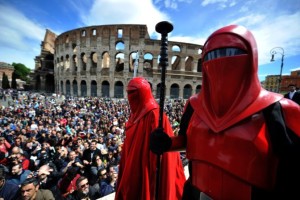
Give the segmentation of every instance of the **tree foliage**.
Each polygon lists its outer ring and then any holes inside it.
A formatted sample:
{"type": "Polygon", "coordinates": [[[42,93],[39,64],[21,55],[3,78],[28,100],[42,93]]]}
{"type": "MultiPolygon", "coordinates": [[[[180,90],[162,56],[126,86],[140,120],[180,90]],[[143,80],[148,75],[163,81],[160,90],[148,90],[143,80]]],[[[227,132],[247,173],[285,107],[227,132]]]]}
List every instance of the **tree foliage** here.
{"type": "Polygon", "coordinates": [[[8,77],[5,73],[3,73],[2,78],[2,88],[5,89],[9,89],[10,87],[8,77]]]}
{"type": "Polygon", "coordinates": [[[30,69],[25,66],[24,64],[20,63],[13,63],[12,66],[14,66],[14,72],[16,76],[16,80],[18,78],[24,81],[28,81],[28,76],[30,72],[30,69]]]}

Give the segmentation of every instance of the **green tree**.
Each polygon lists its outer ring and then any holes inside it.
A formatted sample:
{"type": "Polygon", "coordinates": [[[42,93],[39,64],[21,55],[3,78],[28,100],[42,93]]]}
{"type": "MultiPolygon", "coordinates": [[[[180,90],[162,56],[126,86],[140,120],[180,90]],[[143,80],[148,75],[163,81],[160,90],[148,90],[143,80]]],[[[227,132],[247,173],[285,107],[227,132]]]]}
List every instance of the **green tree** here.
{"type": "Polygon", "coordinates": [[[5,73],[3,73],[2,80],[2,88],[5,89],[9,89],[10,87],[8,77],[5,73]]]}
{"type": "Polygon", "coordinates": [[[13,89],[17,89],[16,75],[16,73],[14,72],[12,73],[12,77],[11,88],[13,89]]]}
{"type": "Polygon", "coordinates": [[[14,66],[14,71],[16,76],[16,80],[18,78],[22,80],[28,82],[26,81],[30,81],[29,80],[27,76],[29,75],[30,71],[31,70],[24,65],[25,64],[19,63],[13,63],[12,66],[14,66]]]}

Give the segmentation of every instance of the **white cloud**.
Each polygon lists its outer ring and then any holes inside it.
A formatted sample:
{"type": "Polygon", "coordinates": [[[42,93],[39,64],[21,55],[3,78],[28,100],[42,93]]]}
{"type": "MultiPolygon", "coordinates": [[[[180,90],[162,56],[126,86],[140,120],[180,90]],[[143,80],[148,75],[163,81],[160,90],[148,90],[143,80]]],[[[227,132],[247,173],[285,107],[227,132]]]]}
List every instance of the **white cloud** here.
{"type": "Polygon", "coordinates": [[[211,4],[217,4],[217,7],[223,9],[228,7],[232,7],[236,5],[236,1],[234,0],[203,0],[201,4],[203,7],[207,6],[211,4]]]}
{"type": "Polygon", "coordinates": [[[172,33],[168,38],[169,41],[175,41],[189,43],[203,45],[206,39],[205,37],[197,36],[179,36],[181,35],[172,36],[172,33]]]}
{"type": "MultiPolygon", "coordinates": [[[[178,7],[178,4],[181,3],[192,3],[193,0],[165,0],[164,3],[165,7],[168,8],[175,9],[175,11],[178,7]]],[[[155,4],[158,2],[156,1],[155,1],[156,3],[155,4]]]]}
{"type": "Polygon", "coordinates": [[[300,67],[295,68],[289,70],[292,71],[300,70],[300,67]]]}
{"type": "Polygon", "coordinates": [[[9,6],[4,5],[0,5],[0,25],[1,29],[0,34],[0,60],[11,64],[13,62],[26,64],[25,65],[30,68],[34,68],[34,57],[40,53],[40,49],[36,48],[41,42],[44,38],[45,33],[45,29],[40,25],[35,23],[29,19],[20,12],[13,8],[9,6]]]}
{"type": "Polygon", "coordinates": [[[5,46],[9,46],[13,48],[24,50],[26,48],[31,50],[31,46],[25,41],[32,40],[39,41],[43,40],[45,33],[45,29],[39,25],[34,23],[29,19],[23,15],[23,14],[11,7],[0,5],[0,24],[1,28],[0,35],[0,44],[5,46]]]}
{"type": "Polygon", "coordinates": [[[284,50],[285,57],[296,55],[300,53],[300,26],[295,25],[300,21],[300,12],[292,14],[287,14],[275,16],[266,15],[262,14],[256,14],[254,13],[244,17],[239,18],[229,23],[242,25],[249,29],[253,34],[256,40],[258,48],[259,56],[259,64],[262,65],[270,62],[271,55],[270,50],[275,47],[282,47],[284,50]]]}
{"type": "Polygon", "coordinates": [[[85,25],[93,25],[116,24],[146,24],[148,28],[150,35],[155,32],[155,26],[158,22],[168,20],[166,21],[170,21],[169,17],[164,13],[158,10],[153,4],[151,0],[142,0],[144,1],[137,0],[133,0],[129,1],[125,0],[95,0],[92,6],[87,15],[82,15],[81,17],[85,25]]]}

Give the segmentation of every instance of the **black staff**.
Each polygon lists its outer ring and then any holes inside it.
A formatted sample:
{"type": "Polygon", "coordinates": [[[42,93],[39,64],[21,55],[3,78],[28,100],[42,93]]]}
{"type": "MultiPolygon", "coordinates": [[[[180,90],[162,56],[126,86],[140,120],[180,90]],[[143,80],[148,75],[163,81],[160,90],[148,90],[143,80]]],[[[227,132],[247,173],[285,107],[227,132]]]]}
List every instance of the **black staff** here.
{"type": "MultiPolygon", "coordinates": [[[[157,32],[161,34],[161,46],[160,57],[161,75],[160,96],[159,124],[159,128],[163,129],[163,113],[164,109],[165,91],[165,80],[166,68],[168,65],[168,52],[167,54],[168,46],[168,38],[167,38],[169,31],[170,33],[173,29],[173,25],[170,23],[166,21],[162,21],[157,24],[155,28],[157,32]]],[[[159,185],[160,173],[160,155],[157,155],[157,160],[156,177],[155,198],[157,200],[158,200],[159,185]]]]}

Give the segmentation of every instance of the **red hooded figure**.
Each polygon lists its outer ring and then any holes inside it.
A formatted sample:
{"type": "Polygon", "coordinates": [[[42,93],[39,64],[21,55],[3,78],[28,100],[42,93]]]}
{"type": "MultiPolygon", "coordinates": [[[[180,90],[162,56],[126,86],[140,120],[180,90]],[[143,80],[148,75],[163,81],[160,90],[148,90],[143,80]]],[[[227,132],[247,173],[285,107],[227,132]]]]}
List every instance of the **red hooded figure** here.
{"type": "Polygon", "coordinates": [[[200,198],[210,198],[216,200],[239,200],[262,199],[300,199],[299,190],[300,186],[299,181],[299,168],[300,148],[300,107],[295,103],[282,97],[282,95],[266,91],[261,86],[257,76],[258,64],[258,56],[256,43],[252,33],[242,26],[230,25],[216,31],[208,38],[203,47],[202,59],[203,75],[202,89],[200,93],[191,97],[185,107],[185,111],[181,120],[182,124],[187,121],[186,128],[180,127],[179,137],[172,137],[172,150],[185,147],[190,169],[190,181],[193,186],[201,191],[200,198]]]}
{"type": "MultiPolygon", "coordinates": [[[[130,80],[127,87],[128,99],[130,105],[131,113],[128,121],[126,125],[125,133],[126,137],[124,142],[119,169],[117,188],[115,198],[117,200],[153,200],[155,196],[156,164],[157,156],[149,150],[149,137],[151,132],[158,127],[159,117],[159,107],[152,94],[151,91],[150,85],[147,80],[141,77],[137,77],[130,80]]],[[[160,200],[172,200],[181,199],[185,177],[181,160],[178,152],[173,152],[171,153],[166,153],[161,156],[161,163],[159,197],[160,200]]],[[[164,115],[163,127],[165,132],[170,136],[174,135],[169,121],[166,115],[164,115]]]]}

